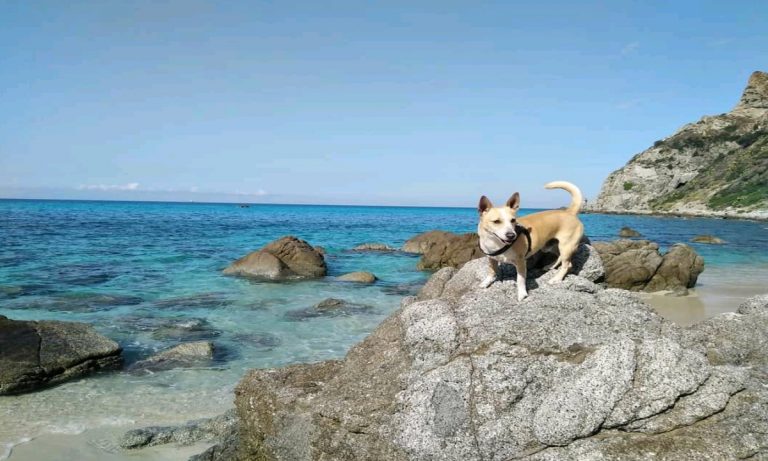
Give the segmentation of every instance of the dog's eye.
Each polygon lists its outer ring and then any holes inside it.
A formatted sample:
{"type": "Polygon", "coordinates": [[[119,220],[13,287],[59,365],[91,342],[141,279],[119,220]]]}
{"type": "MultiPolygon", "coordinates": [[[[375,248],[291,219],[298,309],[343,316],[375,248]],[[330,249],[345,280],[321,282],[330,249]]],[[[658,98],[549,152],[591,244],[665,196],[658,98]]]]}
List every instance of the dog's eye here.
{"type": "Polygon", "coordinates": [[[501,224],[502,221],[498,219],[497,219],[493,221],[491,221],[495,224],[501,224]]]}
{"type": "Polygon", "coordinates": [[[512,224],[516,223],[516,219],[510,219],[510,223],[512,224]]]}

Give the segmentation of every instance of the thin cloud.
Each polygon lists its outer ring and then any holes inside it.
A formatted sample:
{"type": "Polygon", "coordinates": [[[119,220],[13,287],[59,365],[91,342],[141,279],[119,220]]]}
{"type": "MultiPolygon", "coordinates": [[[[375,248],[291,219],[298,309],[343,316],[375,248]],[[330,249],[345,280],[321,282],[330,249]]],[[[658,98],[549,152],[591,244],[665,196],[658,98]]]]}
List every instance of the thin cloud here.
{"type": "Polygon", "coordinates": [[[76,188],[79,190],[89,190],[112,191],[134,191],[139,190],[140,183],[133,182],[121,185],[94,184],[90,185],[81,185],[76,188]]]}
{"type": "Polygon", "coordinates": [[[621,56],[626,56],[633,53],[638,49],[640,45],[639,42],[635,41],[629,43],[622,48],[620,52],[621,56]]]}
{"type": "Polygon", "coordinates": [[[615,104],[615,107],[618,109],[625,110],[633,108],[637,106],[641,103],[641,99],[633,99],[629,100],[621,101],[615,104]]]}
{"type": "Polygon", "coordinates": [[[245,196],[264,196],[269,194],[265,191],[266,190],[260,189],[255,192],[240,192],[236,193],[236,195],[245,196]]]}

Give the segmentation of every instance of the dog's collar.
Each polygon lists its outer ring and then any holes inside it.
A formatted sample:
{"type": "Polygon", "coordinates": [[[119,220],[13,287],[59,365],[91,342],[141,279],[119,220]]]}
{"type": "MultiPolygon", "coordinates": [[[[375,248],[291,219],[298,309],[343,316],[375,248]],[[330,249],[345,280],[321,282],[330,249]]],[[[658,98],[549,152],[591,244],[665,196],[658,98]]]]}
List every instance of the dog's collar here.
{"type": "Polygon", "coordinates": [[[506,244],[499,249],[493,252],[487,252],[480,246],[481,251],[488,256],[493,257],[498,256],[504,253],[510,249],[514,245],[521,235],[525,235],[527,242],[528,246],[527,251],[525,256],[527,257],[531,250],[531,239],[529,230],[523,226],[519,225],[515,226],[516,233],[516,237],[510,242],[506,244]]]}

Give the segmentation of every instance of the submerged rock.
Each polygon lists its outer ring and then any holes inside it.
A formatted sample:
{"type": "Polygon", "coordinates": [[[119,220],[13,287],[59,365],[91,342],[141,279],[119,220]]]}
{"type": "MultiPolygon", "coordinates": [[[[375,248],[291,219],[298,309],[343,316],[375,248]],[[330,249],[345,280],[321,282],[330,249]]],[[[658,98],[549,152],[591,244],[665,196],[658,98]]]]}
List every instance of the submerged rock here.
{"type": "Polygon", "coordinates": [[[214,292],[208,292],[197,294],[170,298],[154,301],[154,305],[158,308],[166,310],[207,309],[212,309],[224,307],[229,305],[233,302],[226,293],[214,292]]]}
{"type": "Polygon", "coordinates": [[[373,273],[364,271],[354,272],[345,274],[338,277],[337,278],[338,281],[351,282],[370,284],[376,282],[378,279],[373,273]]]}
{"type": "Polygon", "coordinates": [[[649,292],[669,290],[684,294],[687,288],[693,287],[704,268],[704,261],[690,246],[683,244],[677,244],[671,247],[669,251],[663,255],[659,251],[658,244],[645,240],[629,240],[623,239],[611,242],[595,242],[594,246],[599,253],[605,265],[605,282],[607,286],[626,289],[633,291],[645,291],[649,292]]]}
{"type": "Polygon", "coordinates": [[[199,366],[204,366],[209,364],[213,358],[214,352],[214,344],[206,341],[198,341],[194,342],[184,343],[158,353],[146,359],[136,362],[129,367],[129,371],[135,372],[142,371],[152,372],[168,370],[175,368],[199,366]]]}
{"type": "Polygon", "coordinates": [[[16,321],[0,315],[0,395],[27,392],[82,376],[98,370],[119,368],[122,364],[121,349],[117,343],[97,333],[91,326],[81,323],[57,321],[16,321]]]}
{"type": "Polygon", "coordinates": [[[164,321],[157,329],[153,329],[152,334],[153,339],[168,341],[196,341],[216,338],[221,335],[221,331],[214,329],[207,320],[199,318],[190,318],[186,319],[176,319],[168,321],[164,321]]]}
{"type": "Polygon", "coordinates": [[[618,235],[622,238],[640,237],[641,235],[639,232],[629,227],[626,226],[621,228],[618,235]]]}
{"type": "Polygon", "coordinates": [[[306,242],[291,236],[287,236],[270,243],[260,250],[253,252],[234,262],[222,272],[226,275],[232,275],[268,279],[272,280],[291,277],[314,278],[325,276],[327,269],[323,254],[306,242]]]}
{"type": "Polygon", "coordinates": [[[131,306],[141,304],[143,299],[136,296],[115,294],[93,293],[69,293],[42,298],[38,298],[33,300],[21,300],[7,306],[12,309],[37,309],[55,312],[96,312],[109,310],[122,306],[131,306]]]}
{"type": "Polygon", "coordinates": [[[372,242],[370,243],[365,243],[357,246],[352,249],[352,251],[366,251],[389,252],[393,252],[398,250],[386,244],[377,242],[372,242]]]}
{"type": "Polygon", "coordinates": [[[715,236],[711,235],[697,235],[690,240],[695,243],[714,244],[723,244],[727,242],[715,236]]]}
{"type": "Polygon", "coordinates": [[[190,421],[180,426],[154,426],[132,430],[125,433],[118,441],[121,448],[128,449],[136,449],[151,446],[173,443],[177,445],[189,445],[201,441],[211,441],[219,439],[229,433],[236,424],[236,415],[233,409],[223,414],[215,417],[190,421]]]}
{"type": "Polygon", "coordinates": [[[319,317],[326,317],[347,316],[359,314],[368,313],[372,311],[373,307],[369,305],[350,302],[342,299],[332,298],[327,298],[314,305],[313,307],[306,309],[290,311],[285,314],[286,318],[293,320],[304,320],[319,317]]]}

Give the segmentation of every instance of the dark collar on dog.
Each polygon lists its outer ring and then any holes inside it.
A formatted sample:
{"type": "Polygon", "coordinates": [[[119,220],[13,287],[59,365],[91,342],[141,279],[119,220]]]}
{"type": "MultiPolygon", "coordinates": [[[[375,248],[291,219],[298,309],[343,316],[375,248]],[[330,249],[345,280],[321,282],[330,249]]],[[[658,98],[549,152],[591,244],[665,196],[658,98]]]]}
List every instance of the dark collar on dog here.
{"type": "Polygon", "coordinates": [[[527,257],[531,250],[531,239],[529,230],[523,226],[519,225],[514,226],[516,231],[517,236],[513,240],[494,252],[489,253],[484,250],[481,245],[481,251],[488,256],[494,257],[500,255],[504,253],[508,250],[514,245],[521,235],[525,235],[527,242],[528,246],[526,256],[527,257]]]}

